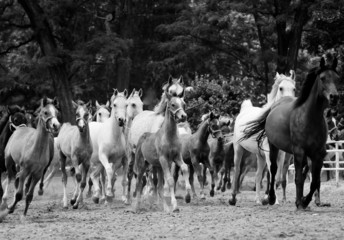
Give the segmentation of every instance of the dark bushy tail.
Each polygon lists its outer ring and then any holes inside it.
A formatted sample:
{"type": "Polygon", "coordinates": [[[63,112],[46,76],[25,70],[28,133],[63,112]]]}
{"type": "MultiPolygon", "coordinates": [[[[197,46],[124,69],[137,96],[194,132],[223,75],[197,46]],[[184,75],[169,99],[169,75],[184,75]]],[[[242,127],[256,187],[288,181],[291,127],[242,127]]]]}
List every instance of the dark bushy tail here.
{"type": "Polygon", "coordinates": [[[266,119],[269,114],[271,110],[271,108],[268,108],[260,117],[255,120],[248,123],[247,122],[247,126],[244,131],[244,136],[238,141],[242,141],[248,139],[254,135],[258,134],[257,138],[258,144],[260,147],[262,143],[265,136],[265,129],[266,119]]]}

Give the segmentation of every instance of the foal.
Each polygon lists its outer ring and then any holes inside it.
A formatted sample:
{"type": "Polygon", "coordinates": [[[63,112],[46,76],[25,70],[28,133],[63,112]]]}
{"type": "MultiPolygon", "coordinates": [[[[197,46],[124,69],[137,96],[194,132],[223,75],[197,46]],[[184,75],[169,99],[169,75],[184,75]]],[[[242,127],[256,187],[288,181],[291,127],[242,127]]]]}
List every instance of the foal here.
{"type": "Polygon", "coordinates": [[[55,106],[56,102],[52,103],[48,103],[48,101],[45,97],[41,102],[41,106],[37,128],[37,129],[26,127],[19,128],[14,132],[9,140],[5,150],[5,163],[8,173],[6,190],[3,196],[2,203],[4,207],[7,207],[8,189],[10,183],[14,176],[13,168],[15,164],[19,170],[15,180],[16,191],[13,203],[6,209],[0,212],[0,222],[9,213],[13,213],[18,202],[22,199],[24,183],[28,176],[31,180],[30,186],[26,195],[26,203],[23,217],[26,216],[28,208],[32,200],[35,186],[41,177],[45,168],[51,160],[53,156],[53,138],[51,132],[59,130],[60,124],[57,118],[57,110],[55,106]]]}
{"type": "MultiPolygon", "coordinates": [[[[191,187],[193,193],[193,197],[196,197],[196,193],[194,188],[193,179],[193,175],[195,170],[200,184],[201,189],[200,196],[201,194],[201,199],[205,199],[204,188],[204,175],[202,175],[202,170],[200,164],[201,163],[207,167],[213,169],[210,165],[208,157],[210,152],[208,141],[209,134],[214,138],[222,138],[222,135],[219,124],[219,116],[212,112],[210,112],[200,125],[197,131],[193,135],[186,134],[180,135],[180,140],[182,144],[182,153],[183,159],[186,164],[190,166],[190,174],[189,179],[191,187]]],[[[175,185],[178,179],[179,168],[180,167],[176,166],[173,172],[175,185]]],[[[213,186],[214,182],[212,182],[212,188],[211,193],[213,197],[214,191],[213,186]]],[[[213,171],[210,172],[213,173],[213,171]]]]}
{"type": "Polygon", "coordinates": [[[179,211],[177,205],[177,201],[175,197],[174,186],[174,181],[170,169],[171,164],[174,163],[181,168],[185,179],[187,192],[185,199],[186,203],[190,202],[190,193],[191,187],[189,181],[189,173],[187,165],[183,162],[181,151],[181,143],[179,139],[176,120],[185,121],[187,116],[183,108],[185,103],[180,97],[173,97],[166,92],[167,102],[163,124],[161,128],[155,133],[144,133],[139,139],[135,156],[135,163],[134,168],[137,174],[137,181],[136,185],[137,193],[137,204],[134,210],[138,211],[140,207],[141,197],[141,193],[143,176],[150,163],[157,172],[158,178],[158,188],[160,200],[163,201],[164,211],[169,211],[169,208],[164,197],[164,179],[168,183],[171,194],[171,200],[173,211],[179,211]]]}
{"type": "Polygon", "coordinates": [[[90,108],[91,102],[85,104],[81,102],[76,103],[72,102],[76,110],[76,122],[77,126],[73,126],[69,123],[64,123],[56,140],[56,143],[60,158],[61,170],[63,174],[62,179],[64,186],[63,208],[68,208],[67,197],[67,192],[66,188],[67,182],[67,175],[65,167],[67,158],[70,159],[75,170],[75,176],[77,183],[75,191],[71,200],[74,209],[77,209],[79,204],[83,199],[83,192],[86,185],[86,179],[90,164],[90,158],[92,154],[92,145],[90,137],[90,133],[88,124],[91,116],[89,108],[90,108]]]}

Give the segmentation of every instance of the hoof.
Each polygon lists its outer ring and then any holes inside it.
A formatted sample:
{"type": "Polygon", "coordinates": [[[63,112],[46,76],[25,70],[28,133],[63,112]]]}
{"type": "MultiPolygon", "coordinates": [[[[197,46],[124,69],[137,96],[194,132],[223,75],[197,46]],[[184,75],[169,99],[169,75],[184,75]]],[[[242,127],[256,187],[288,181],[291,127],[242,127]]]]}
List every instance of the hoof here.
{"type": "Polygon", "coordinates": [[[210,192],[210,196],[213,197],[214,197],[214,193],[215,194],[214,190],[211,190],[210,192]]]}
{"type": "Polygon", "coordinates": [[[274,205],[276,201],[276,196],[271,196],[273,197],[269,197],[269,203],[270,205],[274,205]]]}
{"type": "Polygon", "coordinates": [[[205,200],[206,199],[205,194],[202,194],[200,197],[201,200],[205,200]]]}
{"type": "Polygon", "coordinates": [[[76,204],[76,199],[71,199],[70,202],[70,204],[74,206],[75,202],[76,204]]]}
{"type": "Polygon", "coordinates": [[[67,210],[68,208],[68,206],[63,206],[63,209],[67,210]]]}
{"type": "Polygon", "coordinates": [[[179,209],[177,206],[175,209],[174,208],[172,212],[176,213],[181,211],[179,209]]]}
{"type": "Polygon", "coordinates": [[[221,190],[221,192],[225,192],[226,188],[224,187],[222,187],[221,190]]]}
{"type": "Polygon", "coordinates": [[[235,206],[236,204],[236,198],[231,197],[233,198],[229,199],[229,201],[228,201],[230,205],[235,206]]]}
{"type": "Polygon", "coordinates": [[[130,205],[131,204],[131,200],[130,199],[126,199],[126,201],[124,201],[125,206],[126,205],[130,205]]]}
{"type": "Polygon", "coordinates": [[[185,201],[186,203],[190,203],[191,199],[191,197],[189,193],[187,193],[187,195],[185,197],[185,201]]]}
{"type": "Polygon", "coordinates": [[[262,205],[268,205],[270,201],[269,202],[269,197],[267,197],[262,200],[262,205]]]}
{"type": "Polygon", "coordinates": [[[99,197],[93,197],[92,199],[95,204],[99,204],[99,197]]]}
{"type": "Polygon", "coordinates": [[[105,198],[106,202],[111,203],[113,202],[114,197],[112,196],[107,196],[106,194],[106,200],[105,198]]]}
{"type": "Polygon", "coordinates": [[[221,186],[217,186],[216,190],[219,191],[221,188],[221,186]]]}
{"type": "Polygon", "coordinates": [[[231,183],[228,183],[227,185],[227,189],[230,190],[231,188],[231,183]]]}
{"type": "Polygon", "coordinates": [[[73,207],[73,209],[78,209],[78,204],[74,204],[73,207]]]}
{"type": "Polygon", "coordinates": [[[316,203],[316,206],[321,207],[331,207],[331,204],[329,203],[324,203],[318,202],[320,203],[316,203]]]}
{"type": "Polygon", "coordinates": [[[39,189],[38,191],[38,195],[42,196],[44,192],[43,189],[39,189]]]}

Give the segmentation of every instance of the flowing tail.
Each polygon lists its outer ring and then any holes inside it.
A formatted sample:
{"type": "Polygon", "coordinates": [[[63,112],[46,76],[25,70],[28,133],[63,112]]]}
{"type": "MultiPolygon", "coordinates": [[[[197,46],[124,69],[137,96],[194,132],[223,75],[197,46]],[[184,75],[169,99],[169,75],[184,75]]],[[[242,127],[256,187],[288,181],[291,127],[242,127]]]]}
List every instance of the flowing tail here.
{"type": "Polygon", "coordinates": [[[261,150],[261,146],[266,135],[265,133],[265,129],[266,119],[269,114],[271,110],[271,108],[267,108],[265,112],[259,117],[257,119],[250,122],[246,124],[247,126],[244,130],[244,136],[238,140],[241,141],[246,140],[255,135],[258,134],[257,139],[259,147],[261,150]]]}

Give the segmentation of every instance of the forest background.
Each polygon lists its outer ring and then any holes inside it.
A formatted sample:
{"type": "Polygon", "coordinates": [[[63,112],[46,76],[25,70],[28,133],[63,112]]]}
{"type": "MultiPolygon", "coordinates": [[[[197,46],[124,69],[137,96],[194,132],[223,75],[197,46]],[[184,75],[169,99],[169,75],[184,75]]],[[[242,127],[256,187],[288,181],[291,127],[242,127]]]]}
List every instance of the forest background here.
{"type": "Polygon", "coordinates": [[[263,104],[274,80],[276,72],[288,74],[290,69],[296,70],[298,92],[308,70],[317,65],[320,56],[327,56],[327,60],[331,62],[331,56],[337,57],[339,61],[338,71],[343,79],[344,55],[344,1],[336,0],[244,0],[237,1],[191,0],[60,0],[0,0],[0,103],[3,105],[17,103],[33,110],[42,96],[57,97],[60,103],[63,121],[74,122],[74,113],[71,103],[72,99],[90,100],[104,103],[111,97],[114,87],[121,91],[142,88],[144,93],[143,99],[146,109],[151,109],[157,102],[162,92],[161,87],[170,75],[177,77],[182,76],[187,86],[193,86],[194,91],[186,96],[189,120],[194,127],[200,120],[200,115],[214,108],[221,114],[237,114],[242,100],[250,97],[256,106],[263,104]]]}

